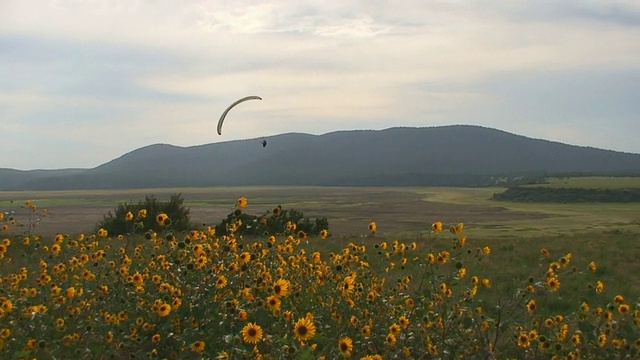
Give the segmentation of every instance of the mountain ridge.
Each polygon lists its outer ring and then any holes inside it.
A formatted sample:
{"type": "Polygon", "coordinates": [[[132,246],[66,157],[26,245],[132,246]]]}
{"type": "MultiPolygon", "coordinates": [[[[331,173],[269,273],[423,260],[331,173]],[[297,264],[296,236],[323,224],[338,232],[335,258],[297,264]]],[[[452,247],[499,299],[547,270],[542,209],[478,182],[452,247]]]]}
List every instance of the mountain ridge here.
{"type": "Polygon", "coordinates": [[[504,175],[576,173],[593,174],[640,174],[640,154],[636,154],[574,145],[517,135],[493,128],[468,125],[450,125],[437,127],[395,127],[382,130],[342,130],[319,135],[299,133],[287,133],[266,137],[268,144],[264,149],[260,144],[261,138],[232,141],[183,147],[167,144],[152,144],[139,148],[91,169],[49,170],[22,171],[9,169],[0,169],[0,190],[34,190],[120,188],[243,185],[325,185],[329,186],[406,185],[487,185],[488,179],[504,175]]]}

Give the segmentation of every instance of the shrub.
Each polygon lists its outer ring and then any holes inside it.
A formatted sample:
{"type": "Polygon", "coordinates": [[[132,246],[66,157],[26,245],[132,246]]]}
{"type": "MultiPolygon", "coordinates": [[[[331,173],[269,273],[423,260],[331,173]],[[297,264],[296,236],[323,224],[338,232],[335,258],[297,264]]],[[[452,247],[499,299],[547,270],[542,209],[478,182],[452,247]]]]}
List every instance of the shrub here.
{"type": "Polygon", "coordinates": [[[96,229],[102,228],[110,234],[129,234],[139,230],[146,230],[159,231],[164,229],[169,226],[175,231],[186,231],[193,227],[190,223],[190,209],[185,206],[182,194],[171,194],[169,201],[160,201],[154,195],[146,196],[144,201],[123,203],[119,204],[114,210],[103,216],[103,220],[96,225],[96,229]],[[158,221],[158,215],[165,214],[169,218],[162,221],[158,221]]]}
{"type": "Polygon", "coordinates": [[[308,235],[315,236],[319,235],[322,230],[328,230],[329,224],[326,217],[318,218],[312,221],[309,217],[305,217],[303,212],[292,209],[285,210],[279,205],[271,211],[259,216],[247,214],[239,208],[234,209],[227,217],[218,224],[215,228],[217,234],[225,234],[233,231],[237,235],[260,236],[282,234],[289,234],[302,231],[308,235]]]}

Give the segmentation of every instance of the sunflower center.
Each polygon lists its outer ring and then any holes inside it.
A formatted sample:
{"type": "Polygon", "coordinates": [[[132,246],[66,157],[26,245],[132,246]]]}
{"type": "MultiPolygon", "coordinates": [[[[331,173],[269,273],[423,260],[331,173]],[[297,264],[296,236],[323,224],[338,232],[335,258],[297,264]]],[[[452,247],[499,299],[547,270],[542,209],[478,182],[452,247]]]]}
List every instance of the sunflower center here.
{"type": "Polygon", "coordinates": [[[250,328],[247,333],[250,337],[254,337],[258,334],[257,333],[256,329],[252,328],[250,328]]]}
{"type": "Polygon", "coordinates": [[[298,329],[298,334],[303,336],[307,334],[308,330],[306,327],[307,326],[300,326],[298,329]]]}

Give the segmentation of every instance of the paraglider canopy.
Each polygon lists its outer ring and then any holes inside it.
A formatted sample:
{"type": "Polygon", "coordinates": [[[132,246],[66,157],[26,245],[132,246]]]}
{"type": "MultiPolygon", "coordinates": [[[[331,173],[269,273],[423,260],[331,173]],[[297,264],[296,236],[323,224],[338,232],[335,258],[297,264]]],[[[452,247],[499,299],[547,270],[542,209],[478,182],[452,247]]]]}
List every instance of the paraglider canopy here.
{"type": "MultiPolygon", "coordinates": [[[[236,101],[229,106],[222,114],[218,122],[217,129],[218,134],[221,135],[222,131],[222,126],[225,119],[228,113],[232,108],[241,103],[250,100],[262,100],[262,98],[258,96],[247,96],[236,101]]],[[[266,146],[266,141],[264,145],[263,143],[263,147],[266,146]]]]}

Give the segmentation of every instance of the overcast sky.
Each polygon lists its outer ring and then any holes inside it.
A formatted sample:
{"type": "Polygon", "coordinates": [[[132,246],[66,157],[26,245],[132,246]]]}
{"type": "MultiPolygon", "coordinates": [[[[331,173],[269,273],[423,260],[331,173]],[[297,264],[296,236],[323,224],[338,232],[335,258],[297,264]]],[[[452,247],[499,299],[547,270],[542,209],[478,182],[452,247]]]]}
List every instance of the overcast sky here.
{"type": "Polygon", "coordinates": [[[338,130],[476,124],[531,137],[640,154],[640,0],[564,1],[502,1],[298,1],[50,1],[0,0],[0,167],[20,169],[92,168],[145,145],[160,143],[188,146],[296,132],[322,134],[338,130]],[[229,114],[221,137],[216,132],[216,123],[223,110],[236,99],[249,95],[260,95],[265,100],[242,103],[229,114]]]}

